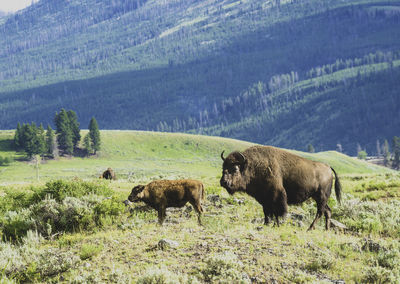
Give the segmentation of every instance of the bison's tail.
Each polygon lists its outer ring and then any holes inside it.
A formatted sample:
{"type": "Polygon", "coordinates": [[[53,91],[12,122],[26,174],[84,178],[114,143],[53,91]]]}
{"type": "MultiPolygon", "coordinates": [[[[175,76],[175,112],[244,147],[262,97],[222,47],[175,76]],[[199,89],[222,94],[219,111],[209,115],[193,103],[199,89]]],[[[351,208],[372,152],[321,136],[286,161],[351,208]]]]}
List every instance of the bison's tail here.
{"type": "Polygon", "coordinates": [[[338,176],[335,170],[331,167],[332,170],[335,175],[335,190],[336,198],[339,204],[341,204],[341,197],[342,189],[340,181],[338,176]]]}
{"type": "Polygon", "coordinates": [[[205,193],[204,184],[200,185],[202,186],[202,196],[201,200],[205,200],[205,193]]]}

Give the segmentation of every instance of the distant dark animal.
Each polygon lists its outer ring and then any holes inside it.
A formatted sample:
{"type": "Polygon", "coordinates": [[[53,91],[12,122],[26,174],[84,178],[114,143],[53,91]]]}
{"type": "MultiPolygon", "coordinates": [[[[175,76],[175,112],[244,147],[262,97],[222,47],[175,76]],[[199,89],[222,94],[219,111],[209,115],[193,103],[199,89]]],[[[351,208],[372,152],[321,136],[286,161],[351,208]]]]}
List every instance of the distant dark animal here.
{"type": "Polygon", "coordinates": [[[303,202],[311,197],[317,202],[317,212],[316,216],[308,230],[314,229],[316,221],[324,214],[325,216],[325,226],[327,230],[330,228],[331,210],[327,203],[331,193],[333,177],[332,170],[335,175],[335,187],[336,199],[340,204],[341,196],[341,187],[339,179],[334,169],[324,163],[312,161],[275,147],[267,146],[253,146],[242,152],[232,152],[225,159],[222,151],[221,156],[223,163],[223,170],[220,182],[221,186],[227,190],[229,194],[233,194],[238,191],[245,192],[256,199],[263,207],[265,219],[265,225],[269,223],[271,217],[275,217],[277,225],[279,226],[279,221],[278,217],[286,216],[288,204],[298,204],[303,202]]]}
{"type": "Polygon", "coordinates": [[[158,220],[160,225],[165,221],[167,207],[183,207],[188,201],[193,207],[198,215],[198,222],[201,226],[201,214],[203,210],[201,202],[205,197],[204,185],[200,181],[194,180],[157,180],[145,185],[139,185],[134,187],[128,198],[129,201],[134,202],[142,201],[153,208],[158,211],[158,220]]]}
{"type": "Polygon", "coordinates": [[[103,172],[103,173],[100,177],[100,179],[115,180],[116,180],[116,175],[114,171],[113,172],[112,168],[108,168],[107,170],[103,172]]]}

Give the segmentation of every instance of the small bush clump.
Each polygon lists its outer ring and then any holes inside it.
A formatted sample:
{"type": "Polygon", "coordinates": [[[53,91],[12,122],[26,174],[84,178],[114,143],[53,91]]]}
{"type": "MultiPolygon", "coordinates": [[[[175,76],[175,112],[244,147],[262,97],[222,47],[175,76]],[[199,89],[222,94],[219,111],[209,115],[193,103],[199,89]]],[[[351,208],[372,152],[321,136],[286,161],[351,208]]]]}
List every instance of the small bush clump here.
{"type": "Polygon", "coordinates": [[[174,273],[170,271],[164,267],[160,268],[156,267],[149,267],[143,275],[138,278],[136,283],[139,284],[161,284],[190,283],[199,283],[197,279],[193,277],[189,277],[186,275],[178,273],[174,273]]]}
{"type": "Polygon", "coordinates": [[[18,282],[33,282],[53,276],[66,271],[75,266],[75,264],[79,261],[79,257],[68,251],[63,251],[57,248],[40,248],[43,238],[36,232],[28,231],[26,237],[22,238],[21,244],[17,245],[7,242],[0,242],[0,267],[2,267],[5,277],[14,279],[18,282]]]}
{"type": "Polygon", "coordinates": [[[4,240],[16,240],[22,237],[30,230],[35,230],[42,235],[46,237],[51,237],[62,232],[75,232],[83,230],[90,230],[112,224],[125,212],[125,208],[124,204],[114,197],[103,196],[113,193],[105,183],[94,183],[79,181],[56,181],[47,183],[45,188],[40,189],[36,188],[32,189],[33,192],[19,193],[6,192],[5,199],[10,201],[7,206],[9,210],[0,212],[0,237],[4,240]]]}
{"type": "Polygon", "coordinates": [[[213,256],[206,260],[206,266],[201,272],[203,275],[205,281],[213,283],[249,283],[248,278],[244,277],[242,271],[243,265],[234,253],[230,252],[226,252],[225,254],[218,254],[213,256]]]}
{"type": "Polygon", "coordinates": [[[314,256],[312,261],[306,265],[306,268],[311,271],[315,271],[317,272],[321,270],[322,269],[330,269],[335,263],[335,258],[328,252],[322,251],[317,253],[318,254],[314,256]]]}
{"type": "Polygon", "coordinates": [[[400,237],[400,201],[396,200],[392,200],[388,202],[378,201],[374,202],[370,201],[361,201],[357,199],[353,199],[351,200],[344,200],[341,206],[338,206],[332,209],[332,218],[337,219],[346,225],[350,230],[358,232],[363,232],[386,235],[384,236],[400,237]]]}
{"type": "Polygon", "coordinates": [[[89,244],[85,244],[81,246],[80,257],[81,260],[85,260],[97,255],[103,250],[103,246],[101,245],[89,244]]]}
{"type": "Polygon", "coordinates": [[[91,182],[79,180],[65,181],[67,180],[56,180],[54,181],[47,182],[45,187],[37,192],[37,197],[42,200],[45,196],[50,194],[55,200],[60,201],[64,200],[67,197],[74,197],[79,198],[91,194],[102,196],[111,196],[113,193],[106,182],[91,182]]]}
{"type": "Polygon", "coordinates": [[[365,283],[397,283],[398,278],[399,274],[396,276],[394,272],[392,270],[382,267],[378,266],[374,266],[372,267],[368,267],[365,272],[363,276],[362,282],[365,283]]]}
{"type": "Polygon", "coordinates": [[[9,211],[4,214],[0,219],[0,226],[2,239],[7,240],[12,240],[14,241],[23,236],[30,230],[34,229],[35,225],[35,222],[31,215],[32,215],[31,210],[24,208],[18,211],[9,211]]]}

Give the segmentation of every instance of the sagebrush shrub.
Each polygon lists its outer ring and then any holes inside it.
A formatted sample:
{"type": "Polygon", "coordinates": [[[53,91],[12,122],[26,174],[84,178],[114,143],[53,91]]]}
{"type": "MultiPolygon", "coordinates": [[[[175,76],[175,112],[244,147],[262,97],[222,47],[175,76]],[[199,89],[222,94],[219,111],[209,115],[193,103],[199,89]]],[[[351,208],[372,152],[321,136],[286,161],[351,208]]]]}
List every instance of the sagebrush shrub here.
{"type": "Polygon", "coordinates": [[[311,271],[319,271],[322,269],[330,269],[335,263],[335,259],[333,255],[327,251],[321,251],[316,253],[311,262],[309,262],[306,266],[307,269],[311,271]]]}
{"type": "Polygon", "coordinates": [[[60,225],[63,231],[73,232],[85,229],[86,230],[91,229],[95,227],[93,206],[84,200],[73,197],[67,197],[63,200],[61,208],[60,225]]]}
{"type": "Polygon", "coordinates": [[[79,198],[90,194],[94,194],[104,196],[111,196],[113,193],[108,184],[104,182],[93,182],[78,180],[67,181],[65,180],[56,180],[54,181],[47,182],[45,188],[37,192],[37,196],[42,199],[49,194],[57,201],[61,201],[67,197],[74,197],[79,198]]]}
{"type": "Polygon", "coordinates": [[[2,240],[16,240],[20,238],[26,234],[28,230],[31,230],[35,228],[35,222],[31,215],[32,215],[31,210],[27,209],[22,209],[18,211],[9,211],[4,214],[0,219],[0,226],[2,234],[2,240]]]}
{"type": "Polygon", "coordinates": [[[114,197],[111,198],[107,199],[106,199],[99,203],[94,207],[95,219],[96,223],[98,226],[102,226],[113,223],[116,218],[121,215],[125,212],[125,205],[120,201],[114,197]]]}
{"type": "Polygon", "coordinates": [[[400,237],[400,201],[396,200],[392,200],[388,202],[380,201],[361,201],[357,199],[353,199],[351,200],[344,200],[341,206],[338,206],[332,209],[332,218],[337,219],[344,223],[350,230],[363,232],[384,234],[385,235],[395,237],[400,237]]]}
{"type": "Polygon", "coordinates": [[[80,255],[81,260],[85,260],[97,255],[103,250],[103,246],[102,245],[90,244],[83,244],[81,248],[80,255]]]}
{"type": "Polygon", "coordinates": [[[145,273],[138,278],[136,284],[161,284],[190,283],[199,283],[197,279],[193,277],[189,277],[186,275],[179,273],[174,273],[170,271],[164,267],[158,268],[160,267],[149,267],[145,272],[145,273]]]}
{"type": "Polygon", "coordinates": [[[63,251],[57,248],[41,248],[43,238],[36,232],[29,231],[26,237],[23,238],[20,244],[14,244],[7,242],[0,242],[0,266],[4,271],[5,277],[10,277],[20,282],[34,282],[40,279],[42,280],[49,276],[52,276],[64,272],[73,267],[79,261],[79,257],[68,251],[63,251]]]}
{"type": "Polygon", "coordinates": [[[372,266],[374,267],[369,267],[365,270],[362,281],[364,283],[380,283],[384,284],[389,283],[399,283],[398,280],[397,276],[394,274],[392,270],[378,266],[372,266]]]}
{"type": "Polygon", "coordinates": [[[248,279],[244,278],[242,271],[243,265],[241,262],[233,252],[227,252],[223,254],[218,254],[211,257],[206,260],[206,264],[205,268],[201,271],[204,277],[205,281],[220,283],[233,283],[231,282],[240,283],[249,283],[248,279]]]}

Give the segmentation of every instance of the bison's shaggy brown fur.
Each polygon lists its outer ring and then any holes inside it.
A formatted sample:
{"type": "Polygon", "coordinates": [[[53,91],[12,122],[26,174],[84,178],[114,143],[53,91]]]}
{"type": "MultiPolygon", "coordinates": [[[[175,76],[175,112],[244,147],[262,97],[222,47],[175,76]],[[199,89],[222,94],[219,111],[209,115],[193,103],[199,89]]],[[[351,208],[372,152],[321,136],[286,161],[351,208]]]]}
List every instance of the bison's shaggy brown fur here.
{"type": "Polygon", "coordinates": [[[101,179],[116,180],[116,175],[112,168],[108,168],[107,170],[103,172],[103,173],[100,177],[101,179]]]}
{"type": "Polygon", "coordinates": [[[166,216],[166,207],[183,207],[188,201],[193,207],[198,215],[198,221],[201,226],[201,214],[203,210],[201,202],[205,197],[204,185],[200,181],[194,180],[157,180],[145,185],[139,185],[134,187],[128,198],[129,201],[134,202],[142,201],[149,205],[158,211],[158,220],[161,225],[164,221],[166,216]]]}
{"type": "Polygon", "coordinates": [[[221,157],[223,160],[223,171],[220,183],[231,195],[237,191],[241,191],[245,192],[256,199],[263,207],[265,218],[265,224],[269,223],[271,217],[275,216],[277,225],[279,225],[278,217],[284,216],[287,212],[287,204],[298,204],[303,202],[311,197],[317,202],[317,214],[309,229],[313,229],[317,220],[324,214],[326,222],[325,224],[327,231],[330,226],[331,210],[327,203],[331,193],[333,177],[332,172],[335,174],[335,191],[338,202],[340,202],[341,196],[341,186],[337,175],[333,168],[323,163],[312,161],[293,154],[289,152],[275,147],[267,146],[253,146],[242,152],[233,152],[224,159],[222,151],[221,157]]]}

